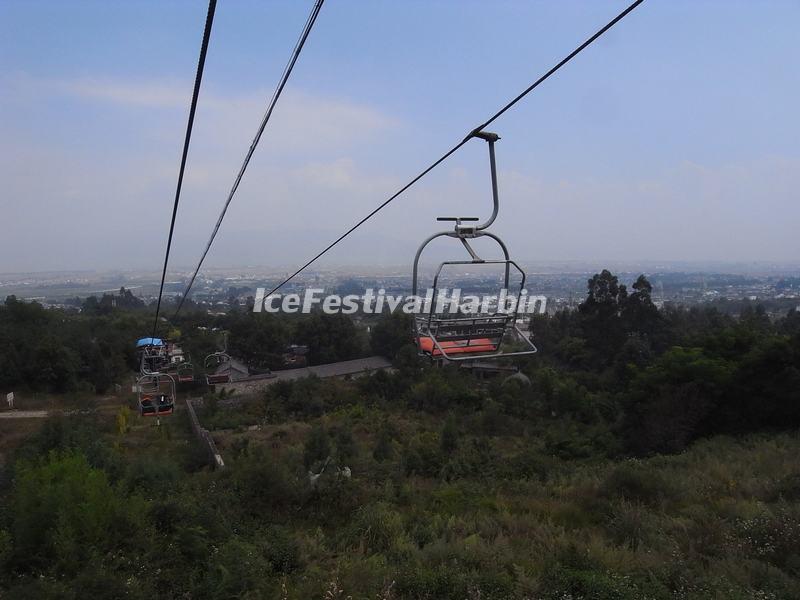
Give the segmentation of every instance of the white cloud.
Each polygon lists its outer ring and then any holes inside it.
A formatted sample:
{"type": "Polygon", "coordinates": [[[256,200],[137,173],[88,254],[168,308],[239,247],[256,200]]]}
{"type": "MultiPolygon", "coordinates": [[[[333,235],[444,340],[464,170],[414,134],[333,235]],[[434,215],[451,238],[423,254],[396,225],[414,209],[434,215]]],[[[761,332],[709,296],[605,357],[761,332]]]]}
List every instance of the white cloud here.
{"type": "Polygon", "coordinates": [[[707,165],[685,162],[657,173],[637,174],[618,179],[556,181],[515,172],[501,173],[505,202],[498,225],[510,231],[510,239],[525,257],[552,259],[560,258],[581,259],[593,256],[614,259],[697,259],[744,260],[795,259],[800,253],[800,239],[795,230],[800,214],[797,191],[800,187],[800,158],[771,157],[757,160],[719,165],[707,165]],[[524,229],[514,225],[519,219],[526,224],[524,229]]]}
{"type": "MultiPolygon", "coordinates": [[[[20,76],[6,77],[11,92],[0,103],[14,103],[55,122],[43,137],[23,124],[6,120],[8,134],[0,138],[3,217],[16,225],[0,239],[0,270],[42,266],[67,267],[71,264],[93,266],[150,264],[162,251],[174,187],[190,86],[160,82],[131,85],[108,79],[44,80],[20,76]],[[59,106],[66,97],[87,104],[79,119],[60,120],[56,113],[49,115],[46,100],[54,97],[59,106]]],[[[317,239],[291,233],[317,226],[337,228],[390,187],[385,177],[367,172],[347,150],[359,151],[379,140],[379,135],[399,125],[397,119],[371,107],[339,98],[326,98],[288,89],[278,106],[245,177],[219,239],[242,232],[285,230],[299,239],[317,239]]],[[[268,91],[223,96],[211,90],[201,96],[182,198],[175,255],[190,263],[208,234],[261,119],[268,91]]],[[[226,256],[222,247],[223,262],[238,262],[237,256],[226,256]]]]}
{"type": "MultiPolygon", "coordinates": [[[[21,119],[19,126],[6,115],[2,124],[9,134],[0,136],[0,178],[4,185],[0,199],[3,218],[12,223],[0,240],[0,270],[156,264],[163,249],[191,85],[186,82],[144,82],[134,85],[110,79],[43,80],[7,75],[3,83],[13,83],[0,102],[36,103],[43,89],[88,104],[78,120],[65,120],[39,106],[32,109],[48,127],[45,138],[21,119]]],[[[537,176],[537,165],[500,172],[501,210],[495,229],[520,259],[792,259],[800,255],[799,219],[800,159],[773,157],[718,165],[684,162],[658,172],[633,172],[590,178],[537,176]]],[[[387,140],[410,127],[372,106],[287,89],[247,173],[210,258],[210,264],[264,263],[299,264],[393,193],[420,165],[420,157],[395,148],[387,140]]],[[[269,90],[227,95],[204,89],[196,124],[174,248],[177,262],[190,264],[206,239],[263,113],[269,90]]],[[[436,215],[454,214],[487,216],[490,209],[486,159],[477,148],[473,154],[460,154],[405,193],[337,249],[332,258],[343,262],[404,261],[427,234],[437,230],[436,215]]]]}
{"type": "MultiPolygon", "coordinates": [[[[339,144],[347,146],[399,125],[398,119],[372,107],[347,99],[321,96],[286,88],[276,107],[269,125],[270,137],[276,137],[287,147],[292,149],[339,144]]],[[[95,78],[82,78],[67,80],[49,80],[18,76],[12,80],[17,88],[38,90],[101,103],[121,109],[142,107],[169,111],[176,110],[187,111],[191,96],[191,83],[187,81],[146,81],[134,82],[95,78]]],[[[221,141],[234,137],[240,142],[239,131],[247,131],[252,138],[264,114],[267,104],[273,93],[271,89],[263,88],[244,93],[227,94],[206,86],[201,91],[198,106],[221,141]]],[[[197,125],[205,125],[198,120],[197,125]]]]}
{"type": "Polygon", "coordinates": [[[43,82],[44,87],[50,86],[54,90],[60,93],[90,100],[115,104],[154,108],[182,108],[187,107],[190,87],[173,83],[160,82],[134,83],[84,78],[83,79],[43,82]]]}

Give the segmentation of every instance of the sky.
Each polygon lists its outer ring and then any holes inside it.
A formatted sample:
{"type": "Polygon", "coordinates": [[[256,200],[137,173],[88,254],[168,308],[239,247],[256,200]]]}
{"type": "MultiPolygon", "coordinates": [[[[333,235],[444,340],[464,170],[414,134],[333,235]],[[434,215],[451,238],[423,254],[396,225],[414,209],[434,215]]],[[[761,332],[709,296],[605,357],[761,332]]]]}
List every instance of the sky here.
{"type": "MultiPolygon", "coordinates": [[[[547,260],[797,262],[800,257],[800,118],[800,49],[796,35],[800,6],[798,1],[646,0],[639,8],[495,123],[501,207],[494,229],[519,260],[547,260]]],[[[303,263],[472,130],[626,6],[626,1],[327,0],[205,264],[211,267],[257,265],[290,269],[303,263]]],[[[2,0],[0,4],[0,272],[88,269],[161,269],[207,2],[197,0],[145,2],[2,0]]],[[[197,262],[313,1],[219,0],[212,33],[174,239],[170,267],[186,269],[197,262]]],[[[486,216],[492,210],[486,144],[475,139],[328,254],[321,265],[409,265],[419,242],[436,230],[438,215],[486,216]]],[[[432,249],[434,254],[462,259],[463,250],[451,239],[432,249]]]]}

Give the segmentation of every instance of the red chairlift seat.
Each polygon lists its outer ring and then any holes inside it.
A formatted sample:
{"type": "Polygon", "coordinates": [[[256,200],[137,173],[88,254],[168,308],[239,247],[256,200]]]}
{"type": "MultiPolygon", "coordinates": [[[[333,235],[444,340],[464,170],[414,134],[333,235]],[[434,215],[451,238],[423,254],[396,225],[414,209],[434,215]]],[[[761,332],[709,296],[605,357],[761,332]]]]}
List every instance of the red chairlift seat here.
{"type": "Polygon", "coordinates": [[[230,373],[220,373],[218,374],[208,374],[206,377],[208,385],[230,383],[230,373]]]}
{"type": "MultiPolygon", "coordinates": [[[[460,354],[497,352],[497,345],[487,338],[472,339],[453,341],[443,341],[439,343],[444,352],[449,355],[460,354]]],[[[428,337],[420,337],[419,342],[419,347],[422,352],[429,356],[438,357],[443,356],[443,351],[437,348],[432,338],[428,337]]]]}
{"type": "Polygon", "coordinates": [[[174,408],[176,395],[175,390],[175,382],[173,378],[166,374],[161,373],[159,374],[150,374],[140,377],[137,382],[139,411],[141,416],[155,416],[168,415],[174,413],[174,408]]]}

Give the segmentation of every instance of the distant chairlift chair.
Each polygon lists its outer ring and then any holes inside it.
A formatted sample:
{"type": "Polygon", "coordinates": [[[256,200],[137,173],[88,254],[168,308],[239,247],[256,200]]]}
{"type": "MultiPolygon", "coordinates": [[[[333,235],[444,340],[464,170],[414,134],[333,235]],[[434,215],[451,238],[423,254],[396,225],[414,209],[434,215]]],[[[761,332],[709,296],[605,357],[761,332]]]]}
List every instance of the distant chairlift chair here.
{"type": "Polygon", "coordinates": [[[229,355],[224,352],[215,352],[205,358],[204,363],[204,370],[206,374],[206,381],[207,385],[212,385],[230,383],[231,379],[231,360],[229,355]]]}
{"type": "Polygon", "coordinates": [[[154,338],[142,338],[137,341],[137,352],[140,357],[140,371],[142,375],[154,374],[164,371],[169,365],[169,357],[166,345],[160,338],[154,338]]]}
{"type": "Polygon", "coordinates": [[[475,132],[472,136],[488,142],[489,148],[493,201],[493,212],[489,219],[481,225],[467,225],[463,223],[479,221],[478,217],[440,217],[436,220],[456,222],[453,230],[436,233],[424,241],[417,251],[413,264],[412,293],[417,296],[419,288],[419,261],[424,250],[429,243],[440,237],[449,237],[459,240],[470,256],[469,260],[446,261],[440,264],[434,276],[431,305],[425,312],[416,315],[413,323],[415,340],[420,354],[433,359],[458,362],[479,359],[495,359],[530,355],[537,351],[535,345],[516,325],[519,302],[526,278],[524,271],[510,257],[507,247],[500,238],[486,230],[496,219],[499,209],[499,203],[494,145],[499,138],[495,133],[475,132]],[[507,312],[503,306],[498,306],[490,313],[469,314],[436,312],[436,303],[440,276],[444,267],[451,265],[484,265],[499,264],[504,266],[504,287],[509,293],[510,269],[514,269],[522,276],[514,310],[507,312]],[[504,260],[484,260],[478,256],[467,240],[486,236],[496,241],[503,252],[504,260]],[[506,333],[510,333],[524,344],[525,350],[507,352],[501,350],[506,333]]]}
{"type": "Polygon", "coordinates": [[[191,383],[195,381],[194,372],[194,368],[191,362],[181,362],[177,367],[176,371],[176,375],[178,383],[191,383]]]}

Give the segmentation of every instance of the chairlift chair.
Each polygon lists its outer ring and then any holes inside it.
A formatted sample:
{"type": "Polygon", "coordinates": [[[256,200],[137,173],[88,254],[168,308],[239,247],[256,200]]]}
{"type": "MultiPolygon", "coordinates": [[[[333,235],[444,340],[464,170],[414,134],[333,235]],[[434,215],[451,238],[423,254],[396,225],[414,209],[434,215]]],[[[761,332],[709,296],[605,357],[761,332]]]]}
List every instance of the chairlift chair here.
{"type": "Polygon", "coordinates": [[[169,365],[166,371],[174,376],[178,383],[191,383],[195,381],[194,372],[194,367],[191,361],[191,357],[183,351],[183,349],[176,343],[173,342],[169,344],[169,365]]]}
{"type": "Polygon", "coordinates": [[[224,352],[216,352],[207,356],[204,361],[204,370],[206,374],[206,381],[207,385],[223,384],[231,382],[231,360],[229,355],[224,352]]]}
{"type": "Polygon", "coordinates": [[[176,369],[176,376],[178,383],[191,383],[195,381],[194,374],[194,368],[191,362],[186,361],[179,364],[176,369]]]}
{"type": "Polygon", "coordinates": [[[166,357],[165,362],[162,366],[161,371],[172,375],[178,383],[191,383],[195,381],[194,372],[194,367],[190,358],[176,342],[166,342],[166,357]]]}
{"type": "Polygon", "coordinates": [[[475,131],[471,136],[487,141],[489,150],[493,199],[493,212],[485,223],[477,225],[471,224],[480,220],[476,217],[438,217],[437,221],[454,222],[454,229],[433,234],[423,242],[417,251],[413,264],[412,293],[416,298],[419,288],[419,262],[423,252],[430,242],[443,236],[459,240],[469,255],[469,260],[449,260],[440,264],[434,276],[431,305],[426,307],[422,314],[417,314],[413,320],[415,340],[420,354],[433,359],[458,362],[479,359],[496,359],[529,355],[537,351],[535,345],[516,325],[519,306],[519,301],[525,286],[526,275],[519,265],[511,259],[505,243],[496,235],[485,230],[496,220],[499,209],[499,203],[494,144],[500,137],[494,133],[475,131]],[[493,265],[503,265],[504,279],[504,289],[509,292],[510,274],[512,269],[520,274],[521,280],[514,299],[514,310],[509,312],[506,306],[497,306],[492,312],[473,314],[442,312],[436,310],[440,277],[445,267],[463,265],[493,265]],[[468,241],[481,237],[491,238],[500,246],[504,258],[499,260],[485,260],[478,255],[468,241]],[[525,349],[516,351],[504,352],[502,348],[504,340],[509,333],[523,343],[525,349]]]}
{"type": "Polygon", "coordinates": [[[172,414],[174,410],[176,394],[175,389],[175,381],[170,375],[161,373],[147,374],[140,377],[137,382],[138,400],[139,411],[141,416],[162,416],[172,414]]]}
{"type": "Polygon", "coordinates": [[[137,341],[137,353],[140,358],[140,373],[143,375],[155,374],[164,371],[169,365],[169,357],[166,344],[159,338],[142,338],[137,341]]]}

